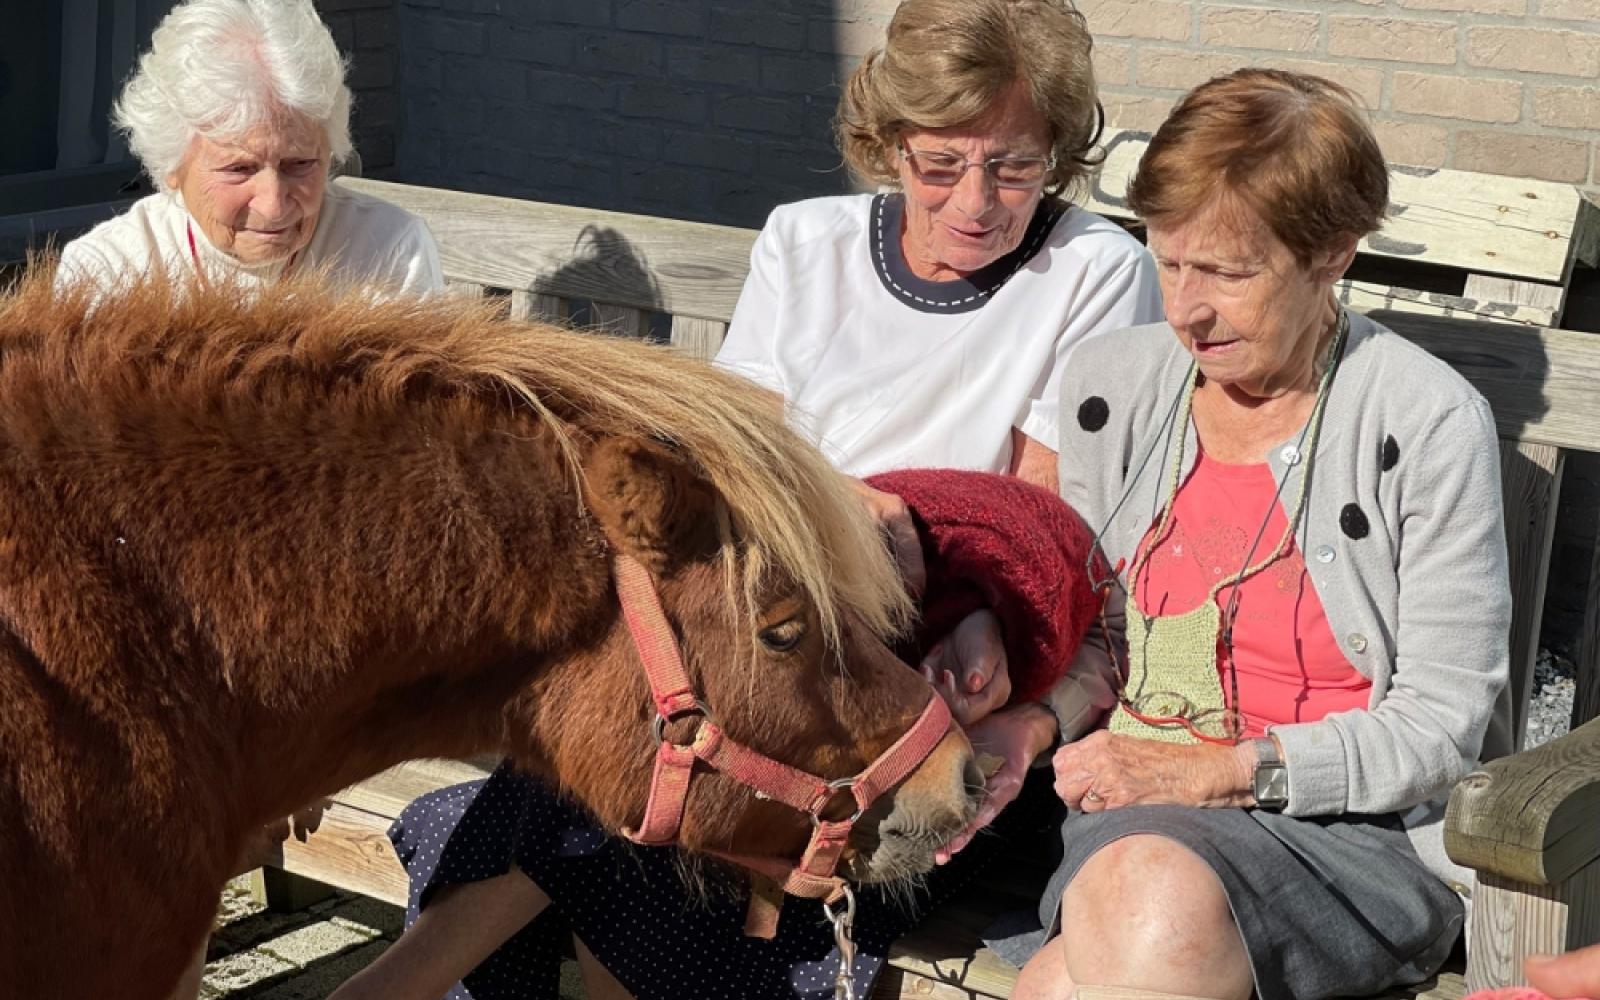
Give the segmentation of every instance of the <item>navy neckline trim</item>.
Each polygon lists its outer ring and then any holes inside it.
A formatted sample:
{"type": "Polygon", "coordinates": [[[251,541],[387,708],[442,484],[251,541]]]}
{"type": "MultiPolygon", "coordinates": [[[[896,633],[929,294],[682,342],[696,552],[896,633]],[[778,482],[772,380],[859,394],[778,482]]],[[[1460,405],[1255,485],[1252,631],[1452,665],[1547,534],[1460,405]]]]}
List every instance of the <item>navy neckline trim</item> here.
{"type": "Polygon", "coordinates": [[[904,258],[900,237],[904,212],[904,194],[899,192],[874,196],[870,208],[870,254],[875,272],[886,291],[913,309],[930,313],[960,313],[978,309],[1036,255],[1065,211],[1063,207],[1049,200],[1040,201],[1018,247],[970,275],[950,281],[930,281],[913,274],[904,258]]]}

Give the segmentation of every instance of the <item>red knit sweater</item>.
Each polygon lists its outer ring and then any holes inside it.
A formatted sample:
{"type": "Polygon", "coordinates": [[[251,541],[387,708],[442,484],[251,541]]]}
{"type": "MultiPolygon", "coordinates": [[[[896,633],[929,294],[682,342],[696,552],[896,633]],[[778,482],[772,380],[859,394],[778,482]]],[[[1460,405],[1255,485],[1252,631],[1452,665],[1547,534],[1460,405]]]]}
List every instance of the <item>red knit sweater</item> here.
{"type": "Polygon", "coordinates": [[[866,480],[874,488],[899,495],[908,503],[921,538],[928,576],[921,617],[912,643],[902,653],[912,664],[968,614],[981,607],[992,608],[1001,624],[1015,701],[1035,700],[1047,692],[1065,671],[1100,605],[1084,569],[1093,535],[1080,516],[1055,494],[1010,476],[955,470],[908,470],[877,475],[866,480]]]}

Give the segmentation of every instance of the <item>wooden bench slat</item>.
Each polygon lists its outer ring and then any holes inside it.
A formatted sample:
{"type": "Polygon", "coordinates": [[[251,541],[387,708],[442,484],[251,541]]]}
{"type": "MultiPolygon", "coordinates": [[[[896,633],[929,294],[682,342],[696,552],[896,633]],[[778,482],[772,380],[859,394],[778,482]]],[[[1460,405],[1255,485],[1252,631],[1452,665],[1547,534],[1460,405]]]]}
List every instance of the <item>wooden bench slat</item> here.
{"type": "Polygon", "coordinates": [[[511,302],[510,317],[517,320],[542,320],[546,322],[561,324],[566,322],[569,316],[569,303],[562,297],[537,293],[519,289],[511,291],[511,302]]]}
{"type": "Polygon", "coordinates": [[[1600,336],[1572,331],[1532,328],[1377,310],[1370,316],[1445,360],[1472,382],[1493,407],[1500,437],[1576,450],[1600,453],[1600,423],[1593,405],[1596,385],[1600,385],[1600,336]],[[1530,392],[1531,387],[1542,387],[1542,393],[1530,392]]]}
{"type": "Polygon", "coordinates": [[[322,816],[320,828],[304,844],[291,838],[282,845],[272,863],[289,872],[403,907],[407,904],[408,877],[385,834],[393,817],[363,811],[336,801],[322,816]]]}
{"type": "Polygon", "coordinates": [[[526,201],[347,177],[336,183],[392,202],[422,217],[437,240],[444,272],[451,278],[497,288],[527,291],[725,321],[731,315],[748,268],[749,253],[756,234],[753,230],[526,201]]]}
{"type": "MultiPolygon", "coordinates": [[[[1575,187],[1557,183],[1450,170],[1406,169],[1391,172],[1391,214],[1382,230],[1361,243],[1362,254],[1416,261],[1560,285],[1566,282],[1578,244],[1588,246],[1589,234],[1580,231],[1581,197],[1575,187]]],[[[1119,220],[1131,217],[1125,201],[1126,187],[1150,138],[1149,131],[1109,129],[1103,140],[1108,155],[1089,202],[1090,209],[1119,220]]]]}
{"type": "Polygon", "coordinates": [[[638,338],[646,336],[649,331],[648,319],[644,311],[638,308],[613,305],[596,302],[592,304],[592,323],[595,328],[610,335],[638,338]]]}
{"type": "Polygon", "coordinates": [[[485,777],[495,764],[490,760],[487,767],[481,762],[428,759],[403,763],[342,791],[333,797],[336,802],[392,820],[416,797],[437,788],[485,777]]]}
{"type": "Polygon", "coordinates": [[[1546,886],[1532,885],[1485,874],[1474,895],[1473,944],[1468,958],[1467,987],[1475,989],[1522,982],[1522,957],[1529,954],[1561,953],[1600,939],[1600,907],[1592,904],[1600,895],[1600,861],[1595,861],[1563,883],[1546,886]]]}
{"type": "Polygon", "coordinates": [[[1558,501],[1565,454],[1554,446],[1502,440],[1500,446],[1503,501],[1513,603],[1513,616],[1510,643],[1510,680],[1500,699],[1513,707],[1511,734],[1492,734],[1486,745],[1520,749],[1527,721],[1529,700],[1533,687],[1548,570],[1558,511],[1558,501]]]}
{"type": "Polygon", "coordinates": [[[693,356],[708,360],[714,357],[726,335],[728,324],[716,320],[673,316],[671,328],[671,343],[693,356]]]}
{"type": "Polygon", "coordinates": [[[1553,326],[1559,310],[1528,304],[1517,304],[1502,300],[1452,295],[1346,280],[1336,286],[1340,302],[1350,308],[1365,313],[1384,310],[1542,327],[1553,326]]]}

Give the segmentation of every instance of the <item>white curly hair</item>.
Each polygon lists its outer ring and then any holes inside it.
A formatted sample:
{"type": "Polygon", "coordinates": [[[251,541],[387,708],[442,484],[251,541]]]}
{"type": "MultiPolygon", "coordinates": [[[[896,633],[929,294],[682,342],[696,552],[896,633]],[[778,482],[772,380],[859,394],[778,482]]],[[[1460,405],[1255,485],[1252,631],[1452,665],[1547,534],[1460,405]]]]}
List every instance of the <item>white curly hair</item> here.
{"type": "Polygon", "coordinates": [[[332,166],[347,160],[352,152],[349,124],[352,94],[345,82],[346,63],[310,0],[183,0],[163,19],[113,110],[113,123],[128,136],[129,145],[159,190],[179,167],[195,135],[224,140],[236,137],[287,112],[302,115],[324,128],[332,166]]]}

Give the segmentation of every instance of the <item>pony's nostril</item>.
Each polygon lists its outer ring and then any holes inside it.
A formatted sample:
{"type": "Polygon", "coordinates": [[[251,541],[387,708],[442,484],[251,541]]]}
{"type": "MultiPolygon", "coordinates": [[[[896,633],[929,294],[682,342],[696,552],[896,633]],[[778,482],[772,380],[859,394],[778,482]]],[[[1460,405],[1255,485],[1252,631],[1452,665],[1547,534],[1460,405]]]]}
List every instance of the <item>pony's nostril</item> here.
{"type": "Polygon", "coordinates": [[[965,763],[963,775],[965,784],[969,793],[969,798],[975,792],[980,794],[985,787],[986,781],[984,774],[975,757],[969,755],[965,763]]]}

